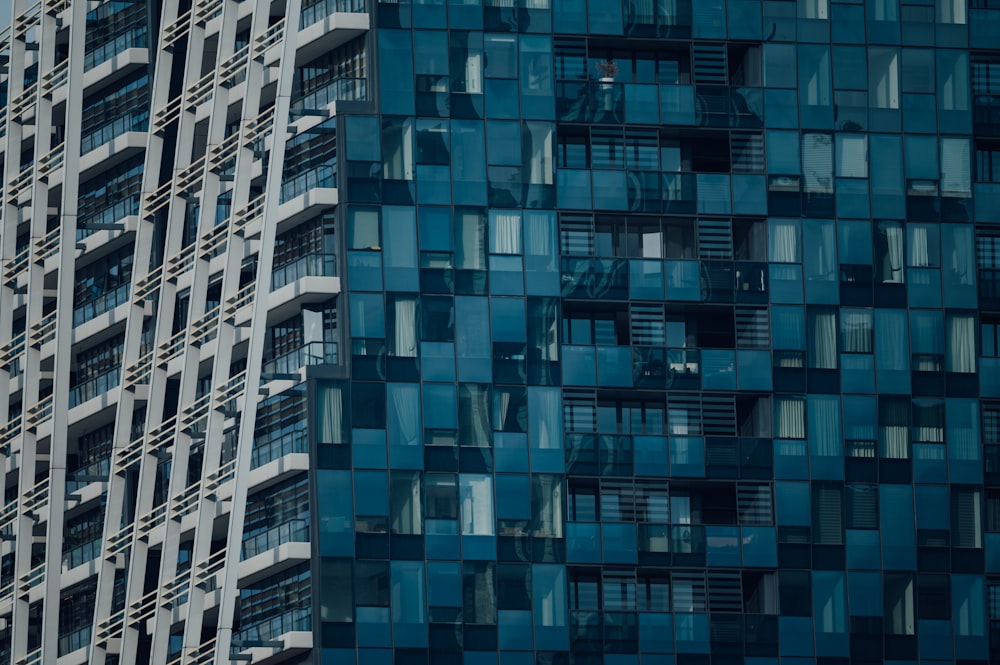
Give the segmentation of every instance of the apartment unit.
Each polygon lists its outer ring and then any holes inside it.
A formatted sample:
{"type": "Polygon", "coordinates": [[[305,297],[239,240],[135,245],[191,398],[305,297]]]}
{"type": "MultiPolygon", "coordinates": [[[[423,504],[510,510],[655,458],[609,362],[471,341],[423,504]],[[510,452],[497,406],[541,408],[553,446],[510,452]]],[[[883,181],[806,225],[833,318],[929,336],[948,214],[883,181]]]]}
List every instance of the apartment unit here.
{"type": "Polygon", "coordinates": [[[187,0],[168,2],[14,1],[11,27],[0,36],[0,188],[0,665],[299,663],[315,665],[840,665],[884,662],[983,665],[1000,660],[1000,2],[992,0],[187,0]]]}

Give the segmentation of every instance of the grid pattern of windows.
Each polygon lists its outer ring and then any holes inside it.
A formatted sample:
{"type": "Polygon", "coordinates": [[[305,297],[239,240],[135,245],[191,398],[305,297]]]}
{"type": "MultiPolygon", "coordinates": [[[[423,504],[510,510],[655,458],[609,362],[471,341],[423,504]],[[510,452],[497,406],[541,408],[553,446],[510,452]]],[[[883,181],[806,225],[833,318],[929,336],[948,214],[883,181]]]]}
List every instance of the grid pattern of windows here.
{"type": "Polygon", "coordinates": [[[431,662],[465,650],[465,659],[506,662],[529,650],[537,663],[729,663],[798,658],[836,663],[944,659],[984,663],[1000,655],[994,613],[1000,470],[997,406],[1000,370],[1000,200],[992,145],[1000,130],[995,47],[976,22],[1000,20],[990,3],[940,2],[590,2],[497,2],[444,10],[380,1],[373,50],[380,88],[377,115],[348,114],[342,144],[349,181],[344,210],[351,377],[315,381],[311,400],[318,446],[322,649],[332,657],[360,663],[381,647],[431,662]],[[353,598],[333,592],[353,581],[353,598]]]}

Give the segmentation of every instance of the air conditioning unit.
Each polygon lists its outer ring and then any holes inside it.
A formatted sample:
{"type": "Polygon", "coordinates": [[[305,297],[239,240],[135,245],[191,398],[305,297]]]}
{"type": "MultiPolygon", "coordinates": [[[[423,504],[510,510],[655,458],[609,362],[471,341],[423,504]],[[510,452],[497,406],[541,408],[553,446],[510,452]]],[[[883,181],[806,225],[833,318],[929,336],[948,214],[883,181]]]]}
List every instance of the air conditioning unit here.
{"type": "Polygon", "coordinates": [[[908,181],[907,188],[907,194],[911,196],[938,196],[938,181],[927,179],[915,179],[908,181]]]}

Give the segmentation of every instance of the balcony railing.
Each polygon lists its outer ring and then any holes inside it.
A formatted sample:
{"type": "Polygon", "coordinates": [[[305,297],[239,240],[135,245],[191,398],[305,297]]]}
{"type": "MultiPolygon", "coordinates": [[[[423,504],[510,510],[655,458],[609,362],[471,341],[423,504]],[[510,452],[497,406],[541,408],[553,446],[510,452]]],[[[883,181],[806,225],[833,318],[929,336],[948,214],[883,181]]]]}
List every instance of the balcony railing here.
{"type": "Polygon", "coordinates": [[[308,607],[288,610],[281,614],[272,617],[254,625],[245,627],[237,633],[241,641],[265,641],[272,640],[286,633],[294,631],[311,631],[311,612],[308,607]]]}
{"type": "Polygon", "coordinates": [[[312,169],[286,179],[281,185],[281,202],[286,202],[312,189],[319,188],[336,188],[336,164],[323,164],[312,169]]]}
{"type": "Polygon", "coordinates": [[[288,284],[307,276],[336,276],[336,256],[332,254],[315,253],[303,256],[292,262],[272,270],[272,278],[271,291],[276,290],[288,284]]]}
{"type": "Polygon", "coordinates": [[[293,109],[321,109],[335,101],[357,101],[367,99],[367,82],[365,78],[345,78],[332,79],[325,85],[293,101],[292,105],[293,109]]]}
{"type": "Polygon", "coordinates": [[[317,22],[325,18],[331,14],[339,12],[352,13],[361,13],[365,12],[365,0],[321,0],[318,2],[303,5],[301,12],[300,28],[304,28],[317,22]]]}
{"type": "Polygon", "coordinates": [[[104,293],[91,300],[77,305],[73,311],[73,326],[79,325],[86,321],[90,320],[103,313],[129,301],[129,283],[125,283],[112,290],[104,293]]]}
{"type": "Polygon", "coordinates": [[[72,408],[89,400],[105,393],[120,383],[121,368],[119,367],[77,385],[71,388],[69,396],[69,408],[72,408]]]}
{"type": "Polygon", "coordinates": [[[92,627],[89,624],[76,630],[59,636],[58,641],[58,652],[59,656],[65,655],[90,645],[92,627]]]}
{"type": "Polygon", "coordinates": [[[255,441],[251,456],[251,468],[258,468],[274,460],[293,453],[308,453],[308,433],[303,422],[301,429],[294,430],[277,437],[262,441],[255,441]]]}
{"type": "Polygon", "coordinates": [[[109,122],[92,129],[84,131],[81,143],[81,154],[85,154],[129,131],[147,131],[149,118],[148,112],[136,112],[126,114],[118,117],[109,122]]]}
{"type": "Polygon", "coordinates": [[[267,375],[274,375],[291,374],[306,366],[326,364],[338,364],[338,342],[317,341],[307,343],[292,351],[280,355],[266,362],[263,367],[262,374],[267,375]]]}
{"type": "Polygon", "coordinates": [[[74,491],[83,487],[93,482],[90,478],[107,478],[110,472],[110,463],[111,465],[110,452],[109,456],[95,461],[85,466],[79,467],[69,473],[71,477],[67,482],[67,491],[74,491]],[[81,477],[85,480],[76,480],[72,477],[81,477]]]}
{"type": "Polygon", "coordinates": [[[93,560],[98,557],[103,550],[103,541],[100,537],[89,542],[78,545],[67,550],[63,553],[62,560],[63,570],[69,570],[93,560]]]}
{"type": "Polygon", "coordinates": [[[145,27],[134,27],[126,31],[86,52],[84,58],[84,70],[87,71],[113,58],[128,48],[141,48],[147,46],[147,31],[145,27]]]}
{"type": "Polygon", "coordinates": [[[243,559],[248,559],[278,547],[283,544],[291,542],[308,542],[309,536],[308,520],[304,518],[299,518],[271,528],[263,532],[244,539],[242,546],[242,553],[243,559]]]}
{"type": "MultiPolygon", "coordinates": [[[[140,203],[140,196],[136,194],[117,201],[108,207],[98,211],[81,215],[78,219],[78,226],[95,225],[109,225],[121,220],[127,216],[137,214],[140,203]]],[[[77,235],[78,240],[90,235],[94,231],[83,228],[78,228],[77,235]]]]}

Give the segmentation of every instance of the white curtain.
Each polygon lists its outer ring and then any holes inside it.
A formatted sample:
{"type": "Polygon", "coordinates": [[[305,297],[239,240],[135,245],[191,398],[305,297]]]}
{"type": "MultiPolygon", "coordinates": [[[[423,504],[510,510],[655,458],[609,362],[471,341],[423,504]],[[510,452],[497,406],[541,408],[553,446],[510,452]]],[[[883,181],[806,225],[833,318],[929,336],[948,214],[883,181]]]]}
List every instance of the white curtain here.
{"type": "Polygon", "coordinates": [[[528,122],[526,126],[526,137],[530,143],[529,152],[528,171],[526,180],[529,184],[538,185],[553,185],[554,174],[552,138],[553,133],[552,126],[547,123],[534,123],[528,122]]]}
{"type": "Polygon", "coordinates": [[[930,267],[929,235],[927,226],[920,224],[910,224],[907,226],[908,236],[908,265],[912,267],[930,267]]]}
{"type": "Polygon", "coordinates": [[[944,24],[966,24],[966,0],[937,0],[937,22],[944,24]]]}
{"type": "Polygon", "coordinates": [[[394,310],[394,332],[393,345],[389,352],[393,355],[399,357],[417,357],[416,306],[416,299],[406,298],[399,298],[395,301],[394,310]]]}
{"type": "Polygon", "coordinates": [[[542,256],[551,258],[550,265],[554,270],[555,264],[557,227],[555,218],[552,213],[524,211],[524,246],[525,254],[529,256],[542,256]]]}
{"type": "Polygon", "coordinates": [[[973,227],[965,225],[942,225],[942,245],[946,250],[944,258],[951,273],[951,277],[954,282],[961,285],[973,285],[975,280],[974,235],[973,237],[973,227]]]}
{"type": "Polygon", "coordinates": [[[898,21],[898,0],[872,0],[873,12],[875,21],[898,21]]]}
{"type": "Polygon", "coordinates": [[[809,366],[814,368],[827,369],[837,369],[837,334],[836,313],[832,311],[826,312],[809,312],[809,337],[810,341],[809,366]]]}
{"type": "Polygon", "coordinates": [[[910,405],[906,399],[882,399],[879,405],[879,435],[880,457],[896,459],[905,459],[909,457],[909,434],[908,430],[910,405]]]}
{"type": "Polygon", "coordinates": [[[942,320],[940,311],[912,310],[911,315],[911,341],[913,356],[913,371],[941,371],[941,360],[944,350],[944,340],[942,320]]]}
{"type": "Polygon", "coordinates": [[[802,439],[806,438],[805,417],[805,402],[802,398],[775,396],[775,438],[792,439],[802,439]]]}
{"type": "Polygon", "coordinates": [[[950,458],[956,460],[972,461],[980,459],[979,424],[979,409],[977,399],[948,399],[946,409],[947,431],[947,442],[950,458]]]}
{"type": "Polygon", "coordinates": [[[913,402],[912,438],[915,442],[928,443],[944,443],[944,405],[940,399],[915,398],[913,402]]]}
{"type": "Polygon", "coordinates": [[[534,522],[537,536],[549,538],[563,538],[563,519],[562,482],[552,475],[537,474],[532,477],[533,488],[532,505],[534,522]]]}
{"type": "Polygon", "coordinates": [[[456,229],[456,268],[460,269],[481,270],[485,269],[485,247],[482,217],[475,213],[466,213],[458,215],[455,221],[456,229]]]}
{"type": "Polygon", "coordinates": [[[828,5],[827,0],[800,0],[800,16],[807,19],[813,19],[824,20],[828,19],[828,5]]]}
{"type": "Polygon", "coordinates": [[[897,222],[880,222],[879,227],[886,244],[885,253],[882,259],[882,282],[889,283],[902,283],[904,279],[904,234],[902,226],[897,222]]]}
{"type": "Polygon", "coordinates": [[[391,528],[393,533],[409,534],[418,535],[422,533],[421,498],[421,492],[420,473],[394,473],[392,478],[391,501],[391,528]]]}
{"type": "Polygon", "coordinates": [[[342,386],[323,384],[319,393],[319,403],[320,415],[318,424],[320,429],[317,435],[318,443],[340,444],[344,443],[343,430],[343,403],[342,399],[343,391],[342,386]]]}
{"type": "Polygon", "coordinates": [[[807,248],[807,257],[804,267],[810,277],[814,279],[818,278],[827,281],[836,281],[838,272],[837,241],[836,228],[833,221],[811,220],[807,222],[810,226],[807,230],[807,238],[812,238],[812,242],[817,244],[812,249],[807,248]]]}
{"type": "Polygon", "coordinates": [[[842,322],[842,331],[843,352],[848,353],[857,353],[868,354],[872,353],[872,320],[870,311],[862,310],[846,310],[841,310],[842,322]]]}
{"type": "Polygon", "coordinates": [[[393,384],[388,384],[390,413],[389,425],[390,431],[395,433],[396,437],[390,437],[390,443],[415,446],[421,444],[420,429],[420,408],[419,387],[414,384],[393,384]]]}
{"type": "Polygon", "coordinates": [[[769,224],[769,261],[775,263],[796,263],[800,261],[799,254],[799,224],[797,220],[770,219],[769,224]]]}
{"type": "Polygon", "coordinates": [[[876,324],[875,346],[879,368],[885,370],[909,370],[909,364],[908,329],[906,311],[882,309],[875,310],[876,324]]]}
{"type": "Polygon", "coordinates": [[[561,392],[559,388],[529,388],[529,408],[532,446],[541,449],[557,449],[561,447],[562,430],[561,419],[561,392]]]}
{"type": "Polygon", "coordinates": [[[493,507],[492,477],[487,475],[460,474],[460,501],[463,535],[493,535],[495,522],[493,507]]]}
{"type": "Polygon", "coordinates": [[[521,254],[521,214],[517,211],[490,211],[489,215],[490,231],[490,252],[494,254],[521,254]]]}
{"type": "Polygon", "coordinates": [[[808,398],[809,442],[813,456],[835,457],[843,455],[841,434],[840,401],[837,396],[813,395],[808,398]]]}
{"type": "Polygon", "coordinates": [[[971,315],[950,314],[947,318],[946,372],[975,373],[975,317],[971,315]]]}

